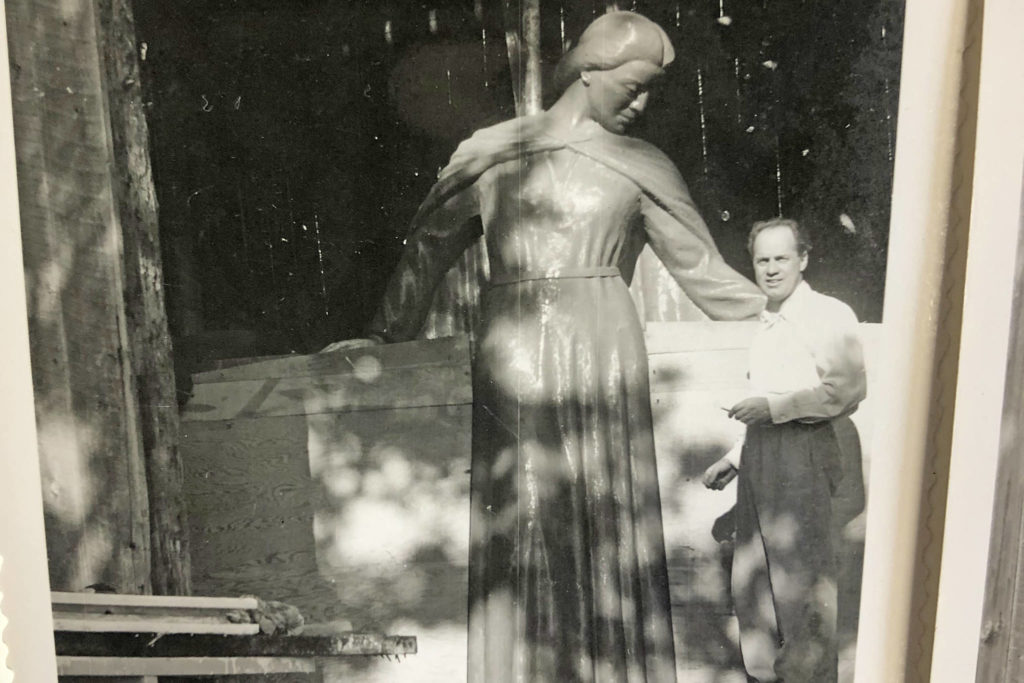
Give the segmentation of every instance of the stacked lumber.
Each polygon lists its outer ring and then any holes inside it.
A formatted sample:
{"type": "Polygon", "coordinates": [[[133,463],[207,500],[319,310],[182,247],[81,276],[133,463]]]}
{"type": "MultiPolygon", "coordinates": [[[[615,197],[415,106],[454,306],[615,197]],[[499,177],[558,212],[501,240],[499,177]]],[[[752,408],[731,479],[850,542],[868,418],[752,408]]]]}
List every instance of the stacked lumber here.
{"type": "Polygon", "coordinates": [[[360,633],[294,636],[261,634],[259,623],[236,623],[241,616],[257,612],[261,602],[255,597],[229,598],[162,596],[56,592],[51,594],[58,672],[62,676],[107,677],[135,677],[148,682],[158,676],[266,675],[284,673],[317,673],[321,662],[329,658],[378,655],[386,658],[417,653],[416,637],[360,633]]]}

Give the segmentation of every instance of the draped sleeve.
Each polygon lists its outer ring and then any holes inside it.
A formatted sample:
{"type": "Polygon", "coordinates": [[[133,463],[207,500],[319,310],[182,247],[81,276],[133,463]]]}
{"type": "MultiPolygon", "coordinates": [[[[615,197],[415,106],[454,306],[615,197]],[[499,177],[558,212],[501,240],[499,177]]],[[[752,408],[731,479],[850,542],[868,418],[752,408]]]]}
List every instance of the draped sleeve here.
{"type": "Polygon", "coordinates": [[[765,297],[755,285],[728,265],[717,249],[683,185],[675,194],[672,214],[646,193],[641,194],[641,212],[647,240],[655,254],[694,304],[714,320],[736,320],[753,319],[764,309],[765,297]]]}
{"type": "Polygon", "coordinates": [[[375,316],[367,330],[368,334],[379,336],[388,343],[412,340],[422,327],[428,313],[434,293],[449,269],[461,255],[481,235],[479,222],[469,220],[480,213],[477,184],[471,184],[454,193],[429,211],[420,211],[417,215],[397,266],[391,277],[375,316]]]}
{"type": "Polygon", "coordinates": [[[765,297],[754,284],[731,268],[722,258],[708,229],[693,202],[685,182],[673,162],[652,144],[640,139],[609,133],[601,129],[588,139],[570,143],[570,147],[619,172],[634,182],[641,190],[641,210],[646,238],[655,254],[694,304],[713,320],[741,320],[754,318],[764,309],[765,297]]]}

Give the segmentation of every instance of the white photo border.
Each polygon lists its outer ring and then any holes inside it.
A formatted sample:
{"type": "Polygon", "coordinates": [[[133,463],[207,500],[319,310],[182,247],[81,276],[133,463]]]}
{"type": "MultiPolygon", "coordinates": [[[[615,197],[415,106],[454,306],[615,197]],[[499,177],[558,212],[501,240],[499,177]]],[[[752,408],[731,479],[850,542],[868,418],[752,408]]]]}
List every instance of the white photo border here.
{"type": "MultiPolygon", "coordinates": [[[[57,681],[44,528],[34,403],[30,364],[27,308],[22,253],[9,66],[0,70],[0,318],[5,328],[0,337],[0,351],[4,360],[0,365],[0,555],[3,561],[0,571],[1,613],[9,620],[1,636],[9,649],[6,665],[0,660],[0,683],[10,683],[12,670],[17,670],[17,681],[57,681]]],[[[8,55],[5,13],[0,24],[0,48],[8,55]]]]}

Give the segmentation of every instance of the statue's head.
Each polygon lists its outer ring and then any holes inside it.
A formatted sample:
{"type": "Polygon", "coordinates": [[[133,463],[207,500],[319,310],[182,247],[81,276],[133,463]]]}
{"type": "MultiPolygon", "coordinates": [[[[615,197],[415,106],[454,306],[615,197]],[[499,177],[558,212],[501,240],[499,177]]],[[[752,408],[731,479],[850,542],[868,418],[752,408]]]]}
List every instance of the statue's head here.
{"type": "Polygon", "coordinates": [[[674,50],[665,31],[653,21],[633,12],[617,11],[607,13],[594,20],[582,34],[578,44],[564,55],[555,70],[554,81],[556,92],[563,92],[578,80],[586,88],[591,117],[611,132],[622,133],[643,111],[646,106],[648,86],[663,73],[663,69],[675,58],[674,50]]]}

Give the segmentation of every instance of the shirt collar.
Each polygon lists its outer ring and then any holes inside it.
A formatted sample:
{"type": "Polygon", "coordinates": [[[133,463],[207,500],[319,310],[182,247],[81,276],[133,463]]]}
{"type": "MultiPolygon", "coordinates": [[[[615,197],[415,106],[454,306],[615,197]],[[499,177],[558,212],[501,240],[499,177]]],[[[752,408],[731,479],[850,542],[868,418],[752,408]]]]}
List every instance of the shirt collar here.
{"type": "Polygon", "coordinates": [[[772,312],[765,309],[760,316],[761,320],[770,326],[781,319],[788,319],[795,311],[799,310],[812,294],[813,290],[805,280],[801,280],[787,299],[783,301],[777,312],[772,312]]]}

